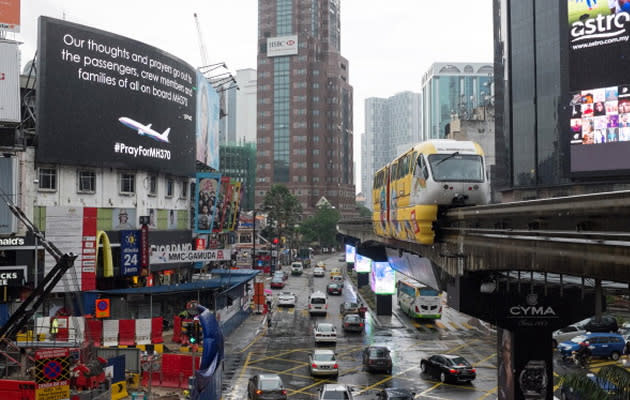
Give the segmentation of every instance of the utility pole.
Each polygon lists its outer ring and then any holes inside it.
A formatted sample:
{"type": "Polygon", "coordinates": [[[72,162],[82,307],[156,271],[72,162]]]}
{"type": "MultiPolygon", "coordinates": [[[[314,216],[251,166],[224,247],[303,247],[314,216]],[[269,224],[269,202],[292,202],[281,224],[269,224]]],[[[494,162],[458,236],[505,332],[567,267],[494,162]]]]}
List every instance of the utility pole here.
{"type": "Polygon", "coordinates": [[[253,212],[253,233],[252,237],[253,241],[251,257],[252,257],[252,269],[255,269],[256,265],[256,209],[254,209],[253,212]]]}

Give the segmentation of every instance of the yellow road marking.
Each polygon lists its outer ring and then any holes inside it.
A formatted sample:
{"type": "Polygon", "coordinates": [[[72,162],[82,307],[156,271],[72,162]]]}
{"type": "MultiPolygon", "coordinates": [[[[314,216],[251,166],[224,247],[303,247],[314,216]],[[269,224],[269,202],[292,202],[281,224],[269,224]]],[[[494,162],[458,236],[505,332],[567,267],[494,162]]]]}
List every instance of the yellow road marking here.
{"type": "Polygon", "coordinates": [[[264,335],[266,331],[264,330],[256,336],[246,347],[242,349],[239,353],[243,353],[244,352],[260,339],[264,335]]]}
{"type": "Polygon", "coordinates": [[[297,352],[303,351],[303,349],[294,349],[271,356],[263,357],[263,358],[252,361],[252,364],[271,359],[277,359],[277,357],[279,357],[297,352]]]}
{"type": "Polygon", "coordinates": [[[408,372],[415,369],[418,369],[418,367],[412,367],[393,375],[391,375],[373,384],[366,387],[357,393],[359,394],[363,393],[374,388],[379,386],[384,383],[391,380],[392,379],[408,372]]]}
{"type": "Polygon", "coordinates": [[[435,321],[435,326],[436,324],[438,328],[442,329],[446,329],[446,327],[443,323],[439,321],[435,321]]]}
{"type": "Polygon", "coordinates": [[[280,375],[280,374],[306,379],[313,379],[313,377],[309,375],[306,375],[291,373],[284,374],[280,371],[264,368],[250,365],[248,368],[261,371],[280,375]]]}
{"type": "Polygon", "coordinates": [[[436,327],[434,325],[434,324],[427,324],[423,326],[427,327],[431,329],[436,327]]]}
{"type": "Polygon", "coordinates": [[[303,364],[305,365],[298,365],[294,367],[290,368],[286,370],[284,370],[280,373],[287,373],[297,369],[301,368],[305,366],[308,366],[308,363],[303,364]]]}
{"type": "Polygon", "coordinates": [[[474,329],[472,326],[464,322],[460,323],[467,329],[471,330],[474,329]]]}
{"type": "Polygon", "coordinates": [[[473,366],[477,366],[483,362],[493,357],[496,357],[496,353],[494,353],[489,356],[477,362],[478,363],[473,363],[473,366]]]}
{"type": "Polygon", "coordinates": [[[449,323],[454,329],[459,330],[460,328],[457,324],[451,321],[449,321],[449,323]]]}
{"type": "Polygon", "coordinates": [[[303,387],[298,390],[292,390],[289,394],[290,396],[295,394],[302,393],[307,390],[318,385],[327,383],[332,381],[325,379],[318,379],[320,380],[316,380],[313,384],[303,387]]]}
{"type": "Polygon", "coordinates": [[[252,352],[248,353],[247,357],[243,366],[241,369],[240,376],[239,374],[239,379],[242,378],[244,373],[248,366],[252,352]]]}
{"type": "Polygon", "coordinates": [[[414,321],[413,324],[414,327],[419,328],[422,326],[417,322],[414,321]]]}
{"type": "Polygon", "coordinates": [[[488,391],[481,397],[477,400],[481,400],[484,399],[494,393],[497,392],[498,388],[499,387],[496,387],[488,391]]]}
{"type": "Polygon", "coordinates": [[[446,352],[445,353],[445,354],[449,354],[462,348],[469,345],[469,344],[480,341],[482,339],[472,339],[466,343],[462,344],[451,349],[446,352]]]}
{"type": "Polygon", "coordinates": [[[440,381],[433,386],[430,388],[429,388],[417,395],[416,396],[415,398],[419,398],[424,395],[425,395],[434,389],[442,385],[442,384],[440,381]]]}

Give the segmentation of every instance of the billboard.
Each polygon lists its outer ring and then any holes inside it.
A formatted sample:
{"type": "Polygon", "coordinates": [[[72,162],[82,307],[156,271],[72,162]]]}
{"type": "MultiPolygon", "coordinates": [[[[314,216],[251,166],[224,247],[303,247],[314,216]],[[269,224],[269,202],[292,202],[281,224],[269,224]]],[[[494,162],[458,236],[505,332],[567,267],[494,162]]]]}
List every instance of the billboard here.
{"type": "Polygon", "coordinates": [[[290,36],[275,37],[267,39],[267,57],[283,56],[290,55],[298,55],[298,35],[288,35],[290,36]]]}
{"type": "Polygon", "coordinates": [[[376,294],[394,294],[396,289],[396,284],[395,271],[391,267],[388,262],[376,262],[375,260],[372,264],[372,269],[370,275],[370,284],[372,291],[376,294]]]}
{"type": "Polygon", "coordinates": [[[0,0],[0,30],[3,30],[13,32],[20,32],[20,0],[0,0]]]}
{"type": "Polygon", "coordinates": [[[345,259],[347,263],[353,263],[355,262],[355,258],[356,250],[355,246],[350,245],[346,244],[345,247],[345,259]]]}
{"type": "MultiPolygon", "coordinates": [[[[17,123],[21,122],[19,77],[20,75],[19,66],[19,58],[18,43],[0,42],[0,122],[12,122],[17,123]]],[[[0,0],[0,5],[3,2],[0,0]]]]}
{"type": "Polygon", "coordinates": [[[89,27],[46,17],[39,17],[39,66],[37,84],[38,133],[37,162],[161,171],[180,176],[193,176],[195,171],[196,87],[196,72],[189,64],[161,50],[131,39],[89,27]]]}
{"type": "Polygon", "coordinates": [[[622,1],[601,2],[568,0],[568,15],[569,93],[569,111],[564,130],[570,144],[570,170],[573,176],[591,176],[614,175],[630,171],[630,158],[626,156],[630,151],[630,79],[626,73],[630,68],[630,2],[622,1]]]}
{"type": "Polygon", "coordinates": [[[122,230],[120,233],[120,256],[121,276],[137,276],[140,272],[140,232],[137,230],[122,230]]]}
{"type": "Polygon", "coordinates": [[[354,268],[357,273],[368,273],[371,271],[372,261],[370,258],[361,255],[357,253],[356,256],[354,264],[354,268]]]}
{"type": "Polygon", "coordinates": [[[217,173],[197,173],[195,211],[194,225],[193,230],[198,233],[211,233],[217,208],[217,199],[220,193],[221,188],[219,183],[221,179],[221,174],[217,173]]]}
{"type": "Polygon", "coordinates": [[[197,93],[196,136],[196,160],[211,167],[217,171],[219,168],[219,146],[218,142],[219,138],[220,99],[218,94],[201,72],[197,71],[197,85],[198,89],[197,93]]]}

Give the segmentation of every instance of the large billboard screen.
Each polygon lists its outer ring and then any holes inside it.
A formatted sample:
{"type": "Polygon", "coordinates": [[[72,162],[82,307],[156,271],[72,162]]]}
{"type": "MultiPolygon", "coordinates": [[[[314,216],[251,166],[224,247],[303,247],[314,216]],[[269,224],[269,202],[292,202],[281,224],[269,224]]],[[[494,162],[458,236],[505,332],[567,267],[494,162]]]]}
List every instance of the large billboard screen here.
{"type": "MultiPolygon", "coordinates": [[[[0,122],[12,122],[17,123],[21,122],[20,102],[19,75],[19,56],[17,43],[0,42],[0,122]]],[[[0,4],[3,2],[0,0],[0,4]]]]}
{"type": "Polygon", "coordinates": [[[219,169],[219,127],[220,99],[218,94],[201,72],[197,71],[197,83],[198,89],[197,93],[196,140],[196,159],[218,171],[219,169]]]}
{"type": "Polygon", "coordinates": [[[356,250],[355,246],[350,245],[346,244],[345,247],[345,261],[348,263],[354,263],[355,261],[356,250]]]}
{"type": "Polygon", "coordinates": [[[179,59],[156,48],[128,38],[85,26],[45,17],[39,17],[39,67],[37,83],[38,131],[37,162],[161,171],[180,176],[193,176],[195,171],[196,97],[196,72],[191,66],[179,59]]]}
{"type": "Polygon", "coordinates": [[[630,1],[584,1],[568,0],[569,100],[569,118],[565,126],[565,131],[570,143],[570,170],[573,176],[584,176],[613,175],[630,171],[630,122],[630,78],[627,73],[630,67],[630,1]]]}
{"type": "Polygon", "coordinates": [[[204,173],[197,173],[196,192],[196,200],[194,226],[193,230],[198,233],[211,233],[217,212],[217,202],[220,192],[221,187],[220,183],[221,179],[221,174],[217,173],[204,173]]]}
{"type": "Polygon", "coordinates": [[[371,271],[372,261],[369,257],[363,256],[357,253],[356,256],[354,264],[354,268],[357,273],[368,273],[371,271]]]}
{"type": "Polygon", "coordinates": [[[374,261],[372,264],[372,269],[370,275],[370,284],[372,291],[376,294],[394,294],[396,289],[396,283],[395,272],[390,265],[389,262],[378,262],[374,261]]]}
{"type": "Polygon", "coordinates": [[[20,32],[20,0],[0,0],[0,30],[4,30],[14,32],[20,32]]]}

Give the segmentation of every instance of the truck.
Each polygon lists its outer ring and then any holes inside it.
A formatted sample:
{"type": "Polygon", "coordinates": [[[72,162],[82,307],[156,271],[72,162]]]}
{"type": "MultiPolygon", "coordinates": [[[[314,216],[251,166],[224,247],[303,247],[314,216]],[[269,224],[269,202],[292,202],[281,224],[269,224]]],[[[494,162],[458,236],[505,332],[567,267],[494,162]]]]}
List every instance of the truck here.
{"type": "Polygon", "coordinates": [[[306,268],[311,267],[312,249],[308,247],[302,247],[304,248],[299,248],[298,253],[298,260],[303,263],[301,264],[306,268]]]}

